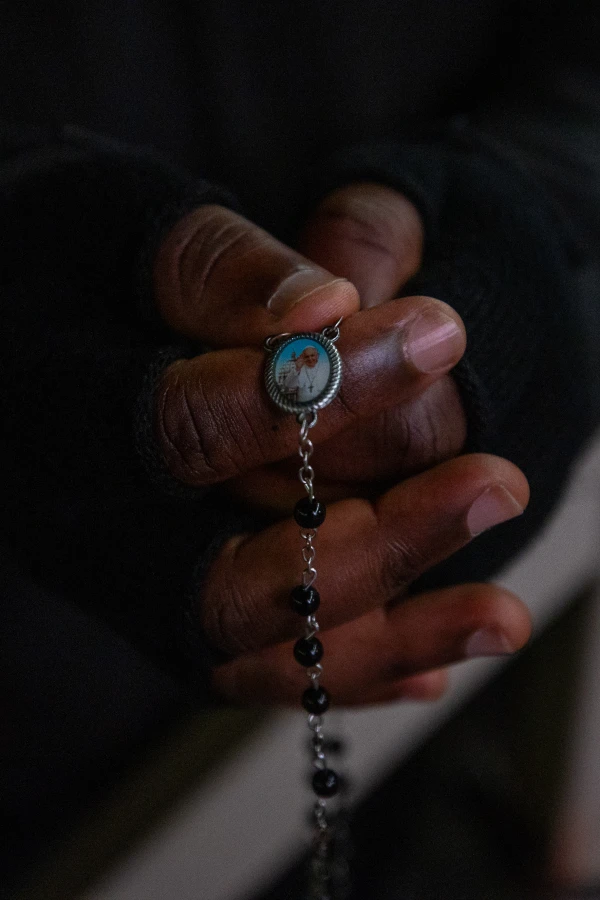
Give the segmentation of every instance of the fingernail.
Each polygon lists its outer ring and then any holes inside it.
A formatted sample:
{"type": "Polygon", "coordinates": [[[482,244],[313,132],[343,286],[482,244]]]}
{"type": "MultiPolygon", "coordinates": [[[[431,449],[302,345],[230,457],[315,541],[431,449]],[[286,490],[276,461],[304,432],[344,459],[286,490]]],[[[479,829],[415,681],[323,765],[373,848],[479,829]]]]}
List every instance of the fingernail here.
{"type": "Polygon", "coordinates": [[[329,276],[325,271],[308,266],[301,266],[296,269],[279,284],[274,292],[267,302],[267,308],[279,319],[289,312],[292,308],[311,294],[319,290],[345,280],[329,276]]]}
{"type": "Polygon", "coordinates": [[[476,630],[465,643],[464,654],[465,658],[469,658],[493,656],[501,656],[514,653],[517,649],[502,632],[492,629],[484,629],[476,630]]]}
{"type": "Polygon", "coordinates": [[[522,514],[525,509],[503,485],[496,485],[489,488],[477,498],[471,506],[467,514],[467,525],[472,537],[476,536],[496,525],[522,514]]]}
{"type": "Polygon", "coordinates": [[[455,320],[450,316],[437,309],[431,309],[420,314],[410,325],[406,343],[406,354],[416,369],[425,374],[432,374],[440,370],[444,370],[458,362],[464,350],[464,333],[455,320]]]}

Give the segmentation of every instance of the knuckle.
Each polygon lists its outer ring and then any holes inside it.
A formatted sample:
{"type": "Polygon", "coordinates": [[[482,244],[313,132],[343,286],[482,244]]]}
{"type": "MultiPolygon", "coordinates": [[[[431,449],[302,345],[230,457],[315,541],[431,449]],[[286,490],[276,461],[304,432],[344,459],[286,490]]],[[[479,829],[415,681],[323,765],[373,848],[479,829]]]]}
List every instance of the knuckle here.
{"type": "Polygon", "coordinates": [[[373,213],[371,207],[353,204],[346,208],[326,207],[321,210],[319,216],[322,222],[335,237],[375,252],[387,261],[395,266],[398,249],[390,238],[389,230],[381,217],[373,213]]]}
{"type": "Polygon", "coordinates": [[[185,483],[202,486],[217,482],[223,478],[223,455],[217,452],[218,441],[216,437],[219,430],[214,411],[206,399],[201,379],[195,380],[193,398],[186,378],[180,377],[184,363],[178,363],[168,370],[159,387],[157,398],[156,429],[159,445],[168,469],[174,477],[185,483]]]}
{"type": "Polygon", "coordinates": [[[196,315],[201,304],[210,281],[219,268],[245,249],[250,237],[250,227],[247,222],[234,214],[218,209],[215,211],[209,210],[203,219],[197,222],[197,228],[189,244],[189,252],[181,254],[179,259],[178,276],[190,311],[196,315]]]}
{"type": "Polygon", "coordinates": [[[404,537],[393,536],[386,540],[382,552],[379,569],[379,579],[384,592],[388,596],[411,583],[428,567],[429,562],[428,555],[418,545],[416,541],[411,541],[404,537]]]}
{"type": "Polygon", "coordinates": [[[414,400],[398,408],[398,434],[404,441],[402,460],[403,466],[411,470],[428,468],[437,463],[453,458],[459,454],[466,442],[466,418],[457,388],[451,376],[446,376],[433,384],[414,400]]]}
{"type": "Polygon", "coordinates": [[[253,649],[254,645],[249,636],[252,618],[246,602],[244,602],[239,592],[233,588],[213,597],[212,601],[207,607],[202,617],[202,627],[210,642],[221,651],[231,656],[235,656],[253,649]]]}
{"type": "Polygon", "coordinates": [[[181,481],[199,486],[207,486],[241,474],[253,462],[260,463],[269,452],[269,439],[261,408],[252,411],[244,391],[229,389],[223,361],[211,362],[209,354],[192,360],[181,361],[171,366],[159,387],[156,406],[156,428],[159,444],[170,472],[181,481]]]}
{"type": "Polygon", "coordinates": [[[329,226],[347,239],[379,251],[383,255],[395,260],[402,254],[408,253],[416,258],[421,254],[423,231],[420,217],[412,203],[396,190],[382,185],[370,184],[355,184],[333,192],[321,205],[319,215],[329,221],[329,226]]]}
{"type": "Polygon", "coordinates": [[[215,289],[219,300],[222,289],[231,287],[242,260],[262,251],[269,244],[270,236],[252,223],[228,209],[215,205],[207,205],[197,209],[180,220],[160,247],[154,272],[155,290],[159,309],[167,323],[183,334],[194,337],[201,336],[204,328],[211,324],[214,313],[206,304],[215,289]]]}
{"type": "Polygon", "coordinates": [[[281,252],[275,252],[279,246],[273,237],[261,228],[233,212],[216,208],[217,212],[202,222],[194,238],[193,249],[181,274],[186,283],[189,302],[196,310],[206,297],[215,291],[220,295],[222,289],[237,286],[240,279],[246,284],[249,277],[258,283],[263,279],[266,285],[257,284],[252,286],[266,290],[274,276],[271,269],[281,262],[281,252]]]}
{"type": "Polygon", "coordinates": [[[256,409],[251,408],[248,404],[248,399],[241,392],[232,396],[227,407],[223,412],[220,436],[220,440],[227,449],[229,460],[229,467],[233,474],[239,474],[246,469],[251,461],[261,462],[268,457],[269,449],[269,438],[262,413],[257,404],[256,409]]]}
{"type": "Polygon", "coordinates": [[[207,255],[216,235],[227,233],[227,227],[233,214],[221,207],[208,205],[194,210],[183,217],[177,222],[160,245],[154,267],[154,283],[157,306],[165,321],[177,330],[187,333],[192,323],[191,313],[196,312],[195,293],[193,289],[197,278],[202,273],[197,271],[198,262],[202,260],[203,255],[207,255]]]}
{"type": "Polygon", "coordinates": [[[209,575],[209,584],[204,593],[199,613],[201,627],[210,642],[221,651],[231,656],[235,656],[257,649],[256,634],[263,633],[258,599],[253,592],[241,584],[235,561],[240,545],[246,540],[246,535],[240,535],[229,540],[224,546],[209,575]]]}

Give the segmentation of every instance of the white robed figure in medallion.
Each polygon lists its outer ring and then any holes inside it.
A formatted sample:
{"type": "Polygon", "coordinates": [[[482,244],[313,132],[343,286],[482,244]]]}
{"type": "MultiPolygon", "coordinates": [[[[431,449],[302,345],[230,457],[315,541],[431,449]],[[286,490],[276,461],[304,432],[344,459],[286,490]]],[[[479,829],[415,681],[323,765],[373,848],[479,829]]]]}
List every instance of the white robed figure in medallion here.
{"type": "Polygon", "coordinates": [[[295,395],[296,402],[304,403],[317,398],[323,392],[327,385],[331,369],[329,360],[325,354],[321,354],[317,348],[309,344],[297,358],[291,360],[281,377],[280,386],[285,393],[295,395]]]}

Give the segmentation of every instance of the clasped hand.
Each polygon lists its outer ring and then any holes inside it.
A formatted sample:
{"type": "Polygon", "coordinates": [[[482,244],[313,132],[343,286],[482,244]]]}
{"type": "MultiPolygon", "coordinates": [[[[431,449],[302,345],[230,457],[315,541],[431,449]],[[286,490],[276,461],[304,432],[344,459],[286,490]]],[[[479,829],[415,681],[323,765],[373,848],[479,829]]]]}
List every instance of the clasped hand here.
{"type": "Polygon", "coordinates": [[[210,569],[198,607],[199,623],[210,641],[231,658],[214,670],[214,690],[234,703],[296,703],[307,679],[291,655],[301,622],[288,606],[289,593],[301,576],[299,528],[288,515],[301,491],[297,477],[298,424],[271,404],[263,387],[264,338],[281,332],[316,331],[344,316],[339,346],[344,365],[343,385],[338,398],[321,412],[313,436],[318,496],[328,502],[328,516],[317,537],[318,584],[323,600],[319,615],[326,655],[326,686],[338,704],[366,704],[408,697],[432,700],[445,690],[447,665],[467,657],[515,652],[529,639],[530,621],[525,605],[510,592],[490,584],[464,584],[405,598],[410,582],[491,526],[521,513],[529,500],[524,473],[505,459],[485,454],[459,455],[465,440],[465,418],[451,370],[465,352],[466,338],[462,319],[446,303],[425,296],[397,297],[420,265],[423,237],[419,213],[405,197],[389,188],[367,184],[339,189],[324,200],[302,233],[300,254],[233,212],[218,206],[203,206],[182,219],[164,240],[155,265],[155,295],[161,316],[175,330],[212,348],[209,353],[173,363],[163,374],[156,396],[156,435],[172,476],[191,486],[217,486],[248,503],[272,509],[275,523],[260,532],[230,538],[210,569]]]}

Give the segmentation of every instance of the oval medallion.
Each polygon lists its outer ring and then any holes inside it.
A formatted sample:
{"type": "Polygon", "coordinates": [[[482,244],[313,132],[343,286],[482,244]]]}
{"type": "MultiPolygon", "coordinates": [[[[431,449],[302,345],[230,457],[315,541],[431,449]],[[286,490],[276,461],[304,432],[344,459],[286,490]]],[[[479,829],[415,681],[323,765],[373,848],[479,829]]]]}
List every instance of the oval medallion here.
{"type": "Polygon", "coordinates": [[[284,337],[274,348],[267,364],[265,374],[266,387],[270,397],[279,407],[288,412],[300,413],[307,410],[317,410],[329,404],[337,394],[341,380],[341,361],[339,353],[331,340],[318,333],[300,333],[284,337]]]}

